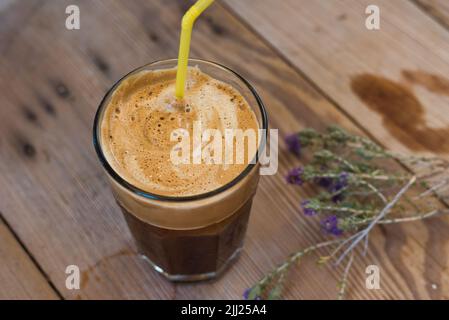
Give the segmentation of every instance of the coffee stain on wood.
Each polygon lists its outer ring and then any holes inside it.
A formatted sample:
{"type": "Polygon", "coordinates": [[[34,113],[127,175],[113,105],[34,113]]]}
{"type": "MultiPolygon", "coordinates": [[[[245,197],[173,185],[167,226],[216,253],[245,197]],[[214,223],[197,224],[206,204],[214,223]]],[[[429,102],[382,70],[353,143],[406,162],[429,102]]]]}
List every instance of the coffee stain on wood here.
{"type": "Polygon", "coordinates": [[[407,81],[413,84],[419,85],[425,88],[429,91],[437,94],[449,96],[449,79],[441,76],[418,70],[416,71],[407,70],[403,70],[401,74],[407,81]]]}
{"type": "Polygon", "coordinates": [[[97,53],[93,53],[92,51],[91,56],[90,54],[93,63],[97,68],[100,71],[107,76],[109,76],[110,72],[110,67],[106,60],[97,53]]]}
{"type": "Polygon", "coordinates": [[[52,116],[56,116],[56,110],[52,103],[41,95],[38,95],[37,98],[42,109],[48,114],[52,116]]]}
{"type": "Polygon", "coordinates": [[[23,156],[28,159],[33,159],[35,158],[37,153],[36,149],[32,143],[21,133],[17,132],[13,134],[11,138],[11,142],[12,146],[16,149],[20,156],[23,156]]]}
{"type": "Polygon", "coordinates": [[[29,107],[25,105],[22,106],[22,111],[24,116],[27,121],[33,123],[33,124],[37,124],[38,122],[38,117],[36,113],[29,107]]]}
{"type": "Polygon", "coordinates": [[[56,80],[54,81],[50,81],[50,83],[58,96],[64,99],[68,99],[71,97],[71,93],[67,86],[61,81],[60,80],[56,80]]]}
{"type": "Polygon", "coordinates": [[[110,261],[119,257],[128,256],[132,256],[137,255],[137,253],[133,251],[126,249],[122,249],[110,255],[106,256],[102,258],[86,269],[81,272],[80,286],[81,288],[82,289],[86,287],[92,275],[93,275],[95,280],[99,283],[101,281],[101,277],[94,273],[96,269],[109,263],[110,263],[110,261]]]}
{"type": "Polygon", "coordinates": [[[151,41],[155,43],[157,43],[159,41],[159,37],[156,33],[152,32],[148,32],[148,36],[151,41]]]}
{"type": "Polygon", "coordinates": [[[384,77],[368,74],[361,74],[351,78],[351,89],[369,108],[382,116],[383,123],[389,132],[402,143],[412,150],[429,150],[436,153],[445,153],[449,152],[449,141],[447,137],[449,133],[449,128],[432,128],[427,125],[425,119],[425,108],[413,92],[403,84],[396,82],[384,77]]]}
{"type": "Polygon", "coordinates": [[[27,142],[25,142],[22,146],[22,150],[24,155],[29,158],[34,158],[36,154],[36,150],[34,146],[31,144],[27,142]]]}
{"type": "Polygon", "coordinates": [[[213,17],[207,17],[205,20],[208,25],[214,34],[218,36],[221,36],[226,34],[226,29],[212,18],[213,17]]]}

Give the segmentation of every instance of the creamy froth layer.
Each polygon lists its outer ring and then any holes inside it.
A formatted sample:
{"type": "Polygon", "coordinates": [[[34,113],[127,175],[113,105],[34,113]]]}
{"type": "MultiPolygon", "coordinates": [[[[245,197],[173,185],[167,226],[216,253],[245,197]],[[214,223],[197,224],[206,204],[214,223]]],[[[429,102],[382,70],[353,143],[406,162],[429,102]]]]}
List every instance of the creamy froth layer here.
{"type": "MultiPolygon", "coordinates": [[[[101,144],[107,161],[120,176],[130,183],[143,190],[156,194],[170,196],[189,196],[212,191],[230,182],[240,174],[248,164],[248,159],[253,159],[256,148],[248,148],[247,139],[244,144],[244,163],[236,163],[235,148],[226,149],[224,141],[222,145],[222,160],[226,158],[225,151],[233,150],[233,164],[214,163],[186,164],[175,164],[170,157],[171,152],[182,139],[171,141],[170,136],[176,129],[184,129],[193,137],[194,124],[201,124],[201,130],[212,129],[219,130],[225,137],[225,129],[253,129],[257,136],[258,124],[255,115],[242,95],[234,88],[205,74],[197,68],[189,68],[184,99],[178,102],[174,97],[176,69],[141,72],[126,79],[117,87],[105,111],[101,126],[101,144]]],[[[203,143],[203,147],[209,146],[212,139],[203,143]]],[[[213,156],[210,150],[202,149],[213,156]]],[[[193,150],[193,143],[189,149],[193,150]]]]}

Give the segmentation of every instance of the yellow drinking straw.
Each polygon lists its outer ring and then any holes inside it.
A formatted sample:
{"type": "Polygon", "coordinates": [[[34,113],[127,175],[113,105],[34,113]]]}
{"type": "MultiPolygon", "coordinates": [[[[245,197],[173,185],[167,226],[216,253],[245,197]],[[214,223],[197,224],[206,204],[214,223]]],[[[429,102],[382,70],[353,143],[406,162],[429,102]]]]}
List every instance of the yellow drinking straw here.
{"type": "Polygon", "coordinates": [[[175,94],[178,99],[182,99],[184,96],[184,92],[186,79],[191,36],[193,25],[198,16],[208,7],[215,1],[213,0],[198,0],[185,14],[182,19],[182,25],[178,58],[178,65],[177,70],[176,83],[175,94]]]}

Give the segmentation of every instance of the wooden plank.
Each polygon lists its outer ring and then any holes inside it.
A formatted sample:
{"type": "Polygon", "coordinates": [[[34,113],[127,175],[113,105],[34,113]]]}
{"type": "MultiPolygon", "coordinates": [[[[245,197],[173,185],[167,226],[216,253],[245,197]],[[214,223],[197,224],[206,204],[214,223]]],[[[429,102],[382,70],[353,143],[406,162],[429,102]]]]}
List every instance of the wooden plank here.
{"type": "Polygon", "coordinates": [[[439,22],[443,25],[449,28],[449,2],[444,0],[414,0],[414,2],[431,15],[439,22]]]}
{"type": "MultiPolygon", "coordinates": [[[[447,109],[448,95],[448,80],[443,76],[448,70],[448,46],[449,35],[445,29],[425,14],[415,5],[406,1],[377,1],[381,12],[381,31],[368,31],[365,27],[365,9],[370,1],[298,1],[290,0],[279,2],[274,7],[271,1],[258,1],[257,6],[250,6],[248,2],[231,0],[225,0],[226,4],[257,33],[281,54],[286,61],[304,74],[347,114],[354,119],[379,141],[390,149],[403,152],[447,154],[449,150],[446,137],[448,131],[449,113],[442,111],[447,109]]],[[[409,284],[415,288],[426,286],[429,297],[447,296],[447,287],[437,293],[432,291],[428,279],[440,280],[447,277],[448,253],[449,244],[444,235],[448,229],[448,219],[442,219],[440,225],[432,221],[426,223],[426,231],[419,224],[415,230],[408,229],[408,238],[413,238],[424,246],[427,254],[420,258],[426,269],[421,277],[410,277],[409,284]],[[443,267],[442,271],[428,270],[433,262],[443,267]],[[426,241],[416,235],[424,232],[429,235],[426,241]],[[430,252],[433,243],[441,248],[430,252]]]]}
{"type": "MultiPolygon", "coordinates": [[[[198,284],[173,285],[165,281],[134,254],[135,249],[123,219],[112,197],[91,145],[91,124],[97,106],[107,88],[124,73],[149,61],[176,56],[180,19],[188,4],[183,1],[45,1],[4,51],[5,58],[0,63],[3,104],[0,113],[0,160],[0,185],[6,186],[0,196],[0,209],[60,292],[67,298],[239,298],[244,290],[294,250],[323,239],[315,221],[303,218],[298,211],[298,202],[311,191],[287,187],[283,178],[287,170],[298,162],[281,147],[279,174],[272,177],[262,177],[255,201],[243,255],[232,269],[216,281],[198,284]],[[83,271],[81,291],[75,292],[66,290],[64,269],[70,264],[78,264],[83,271]],[[64,28],[65,6],[74,3],[80,6],[82,17],[81,31],[69,31],[64,28]]],[[[350,121],[224,8],[216,4],[196,23],[192,46],[192,56],[219,61],[238,71],[257,86],[268,108],[272,127],[279,128],[281,135],[309,126],[323,128],[329,123],[337,123],[353,131],[358,131],[350,121]]],[[[421,224],[385,228],[373,236],[371,252],[355,262],[349,297],[358,299],[447,297],[449,281],[443,271],[445,261],[435,261],[447,244],[442,230],[437,232],[433,222],[426,229],[421,224]],[[365,290],[364,268],[373,262],[382,266],[382,290],[365,290]],[[422,249],[422,241],[429,240],[428,255],[422,249]],[[440,245],[435,247],[430,238],[440,240],[440,245]],[[431,284],[438,284],[438,290],[431,290],[431,284]],[[414,232],[417,238],[404,236],[414,232]]],[[[310,260],[302,265],[287,293],[287,298],[334,298],[338,270],[321,270],[310,260]]]]}
{"type": "Polygon", "coordinates": [[[449,98],[449,81],[446,77],[449,71],[449,32],[409,1],[379,1],[375,3],[380,7],[381,29],[373,31],[365,28],[365,8],[372,2],[351,0],[335,1],[283,1],[274,9],[271,1],[263,0],[254,8],[243,1],[230,0],[226,2],[283,54],[285,58],[305,73],[345,111],[391,149],[401,151],[449,153],[449,143],[446,138],[448,132],[449,112],[445,112],[449,98]],[[295,16],[295,19],[281,19],[286,15],[295,16]],[[376,100],[376,95],[383,95],[384,99],[376,100]]]}
{"type": "Polygon", "coordinates": [[[9,299],[58,299],[57,295],[45,278],[15,238],[11,232],[1,220],[0,223],[0,300],[9,299]]]}

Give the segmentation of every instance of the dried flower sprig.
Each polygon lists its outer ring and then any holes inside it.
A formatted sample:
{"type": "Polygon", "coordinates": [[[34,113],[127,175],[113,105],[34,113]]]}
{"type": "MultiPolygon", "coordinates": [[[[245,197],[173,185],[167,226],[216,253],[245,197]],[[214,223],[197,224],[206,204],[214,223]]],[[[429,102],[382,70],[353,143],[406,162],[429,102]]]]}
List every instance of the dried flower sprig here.
{"type": "Polygon", "coordinates": [[[435,157],[407,156],[390,152],[367,138],[351,134],[336,126],[331,126],[323,134],[309,128],[287,137],[285,141],[290,152],[299,156],[305,151],[310,151],[311,157],[304,166],[291,169],[286,176],[286,183],[296,186],[312,185],[317,192],[315,196],[301,201],[300,209],[307,217],[318,217],[321,228],[325,233],[336,239],[321,242],[292,254],[285,261],[250,288],[245,291],[244,299],[277,299],[281,297],[290,269],[309,253],[326,248],[330,254],[318,258],[318,264],[331,264],[335,267],[346,261],[339,284],[338,299],[344,298],[347,287],[349,273],[356,253],[355,249],[363,244],[362,254],[366,254],[369,243],[369,234],[376,225],[408,222],[427,219],[449,211],[442,203],[447,197],[443,194],[449,187],[449,161],[435,157]],[[398,170],[398,163],[414,171],[398,170]]]}

